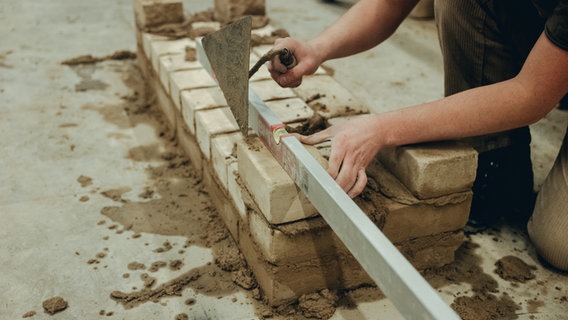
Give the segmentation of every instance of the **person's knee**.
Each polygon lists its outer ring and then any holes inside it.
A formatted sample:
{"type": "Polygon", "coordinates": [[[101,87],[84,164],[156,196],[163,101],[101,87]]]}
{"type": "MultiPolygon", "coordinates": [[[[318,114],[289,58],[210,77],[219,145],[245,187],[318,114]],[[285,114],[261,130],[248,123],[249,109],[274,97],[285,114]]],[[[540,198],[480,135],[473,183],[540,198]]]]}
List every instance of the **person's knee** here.
{"type": "Polygon", "coordinates": [[[548,224],[541,219],[534,220],[534,216],[528,223],[527,227],[530,238],[539,256],[552,266],[561,270],[568,271],[568,243],[566,237],[566,231],[562,224],[552,223],[549,219],[548,224]]]}

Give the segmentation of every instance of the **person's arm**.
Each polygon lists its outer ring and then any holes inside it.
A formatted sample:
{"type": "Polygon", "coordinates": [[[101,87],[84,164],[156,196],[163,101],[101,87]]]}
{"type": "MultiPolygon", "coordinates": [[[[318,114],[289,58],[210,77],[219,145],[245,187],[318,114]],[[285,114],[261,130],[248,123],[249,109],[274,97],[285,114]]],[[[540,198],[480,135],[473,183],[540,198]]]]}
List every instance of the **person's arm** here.
{"type": "Polygon", "coordinates": [[[298,63],[295,67],[289,70],[275,59],[269,68],[275,81],[284,87],[293,87],[300,84],[302,76],[313,73],[322,63],[328,60],[352,55],[372,48],[390,37],[416,4],[419,0],[360,0],[332,25],[315,38],[305,43],[289,38],[278,39],[275,43],[275,49],[287,47],[294,55],[298,63]]]}
{"type": "Polygon", "coordinates": [[[494,84],[469,90],[432,102],[391,112],[363,117],[334,126],[310,136],[300,136],[300,141],[311,145],[330,139],[332,143],[328,171],[341,187],[353,197],[359,194],[365,186],[367,181],[365,170],[381,148],[430,141],[436,141],[482,135],[506,130],[532,124],[546,115],[568,91],[568,52],[551,43],[543,33],[533,48],[519,74],[512,79],[494,84]]]}

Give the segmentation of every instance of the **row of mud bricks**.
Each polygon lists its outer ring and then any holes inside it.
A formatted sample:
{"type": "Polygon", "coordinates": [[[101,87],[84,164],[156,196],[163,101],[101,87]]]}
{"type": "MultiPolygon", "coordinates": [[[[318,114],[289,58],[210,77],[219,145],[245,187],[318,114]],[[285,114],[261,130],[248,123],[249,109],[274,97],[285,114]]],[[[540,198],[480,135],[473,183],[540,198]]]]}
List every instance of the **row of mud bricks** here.
{"type": "MultiPolygon", "coordinates": [[[[176,130],[177,140],[196,169],[200,170],[219,213],[250,266],[265,298],[272,306],[295,301],[299,296],[325,288],[336,289],[353,288],[374,283],[257,137],[243,138],[219,88],[194,56],[195,37],[216,29],[239,15],[252,14],[261,26],[253,30],[253,38],[269,39],[277,33],[265,15],[264,1],[215,0],[213,9],[191,15],[185,14],[181,0],[133,0],[137,28],[138,60],[147,82],[154,92],[170,126],[176,130]]],[[[441,143],[432,145],[406,146],[381,152],[375,163],[368,169],[369,183],[364,193],[354,200],[417,269],[436,268],[453,261],[455,252],[463,240],[463,229],[468,217],[472,197],[471,188],[475,175],[477,155],[473,149],[452,143],[441,143]]],[[[304,125],[318,113],[332,125],[369,112],[367,106],[340,85],[322,69],[305,79],[297,89],[281,88],[271,79],[265,67],[250,79],[250,86],[283,122],[293,126],[304,125]]],[[[309,148],[323,166],[329,153],[329,143],[309,148]]],[[[270,44],[254,46],[251,51],[251,63],[271,48],[270,44]]]]}

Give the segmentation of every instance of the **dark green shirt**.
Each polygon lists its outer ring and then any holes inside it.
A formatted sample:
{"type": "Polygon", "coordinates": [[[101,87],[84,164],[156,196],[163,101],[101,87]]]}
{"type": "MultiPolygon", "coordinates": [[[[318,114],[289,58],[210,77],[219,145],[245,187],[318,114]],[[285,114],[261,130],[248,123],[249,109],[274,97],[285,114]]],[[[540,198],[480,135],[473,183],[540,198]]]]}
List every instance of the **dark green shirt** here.
{"type": "Polygon", "coordinates": [[[532,0],[541,15],[547,18],[544,31],[549,40],[556,45],[564,50],[568,50],[568,0],[532,0]]]}

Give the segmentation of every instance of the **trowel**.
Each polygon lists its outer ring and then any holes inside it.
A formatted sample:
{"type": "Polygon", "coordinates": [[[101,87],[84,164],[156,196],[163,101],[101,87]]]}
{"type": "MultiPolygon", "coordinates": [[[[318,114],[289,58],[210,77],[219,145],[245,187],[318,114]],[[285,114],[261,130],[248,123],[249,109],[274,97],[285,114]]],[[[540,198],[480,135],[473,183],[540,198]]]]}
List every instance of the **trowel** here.
{"type": "Polygon", "coordinates": [[[201,41],[206,56],[213,76],[216,80],[244,136],[248,135],[249,93],[249,79],[259,68],[263,64],[278,55],[282,64],[290,68],[295,65],[295,58],[288,49],[271,50],[264,54],[254,66],[249,71],[251,33],[252,31],[252,20],[251,16],[246,16],[226,26],[219,30],[204,37],[201,41]]]}

